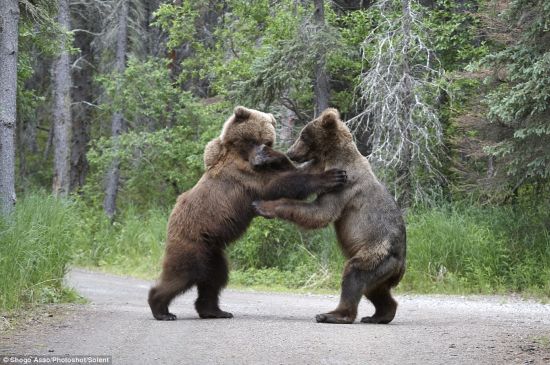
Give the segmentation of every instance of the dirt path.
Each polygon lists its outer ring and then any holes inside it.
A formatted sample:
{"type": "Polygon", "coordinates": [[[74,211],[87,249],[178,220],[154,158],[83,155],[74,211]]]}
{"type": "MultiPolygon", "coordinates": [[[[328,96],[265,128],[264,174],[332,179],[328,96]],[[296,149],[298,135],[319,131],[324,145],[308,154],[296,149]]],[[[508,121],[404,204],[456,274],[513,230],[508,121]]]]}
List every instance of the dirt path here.
{"type": "MultiPolygon", "coordinates": [[[[151,282],[78,270],[73,270],[67,281],[83,295],[91,300],[91,304],[64,306],[51,317],[45,317],[14,332],[0,335],[0,354],[111,355],[114,364],[389,364],[541,364],[550,363],[550,306],[506,297],[397,296],[400,306],[395,320],[390,325],[371,325],[356,323],[352,325],[316,324],[313,319],[315,314],[333,309],[337,302],[337,296],[264,293],[225,290],[222,299],[222,308],[233,313],[235,318],[227,320],[199,320],[193,308],[195,293],[191,292],[177,299],[170,309],[179,316],[175,322],[161,322],[153,320],[146,303],[146,295],[151,282]]],[[[363,300],[359,316],[370,314],[373,308],[363,300]]]]}

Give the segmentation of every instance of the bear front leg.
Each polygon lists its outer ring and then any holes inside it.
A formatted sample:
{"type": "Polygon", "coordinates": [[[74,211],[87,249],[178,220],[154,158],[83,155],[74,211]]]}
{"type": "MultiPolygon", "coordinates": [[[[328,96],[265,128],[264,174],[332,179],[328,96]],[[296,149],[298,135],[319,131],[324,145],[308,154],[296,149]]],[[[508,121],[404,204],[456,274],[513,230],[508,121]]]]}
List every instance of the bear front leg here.
{"type": "Polygon", "coordinates": [[[261,200],[274,200],[283,198],[298,199],[304,199],[313,194],[320,194],[337,189],[341,188],[347,183],[347,176],[346,171],[338,169],[331,169],[319,174],[304,173],[299,171],[291,171],[282,173],[273,179],[257,197],[261,200]]]}
{"type": "Polygon", "coordinates": [[[277,171],[281,171],[296,170],[296,168],[286,155],[264,144],[255,147],[251,151],[249,157],[249,162],[255,170],[270,169],[277,171]]]}
{"type": "Polygon", "coordinates": [[[280,218],[294,223],[305,229],[315,229],[325,227],[337,219],[340,215],[344,206],[347,202],[338,194],[326,194],[318,197],[318,199],[311,203],[297,200],[283,199],[272,201],[257,201],[253,202],[253,207],[258,215],[268,218],[280,218]]]}

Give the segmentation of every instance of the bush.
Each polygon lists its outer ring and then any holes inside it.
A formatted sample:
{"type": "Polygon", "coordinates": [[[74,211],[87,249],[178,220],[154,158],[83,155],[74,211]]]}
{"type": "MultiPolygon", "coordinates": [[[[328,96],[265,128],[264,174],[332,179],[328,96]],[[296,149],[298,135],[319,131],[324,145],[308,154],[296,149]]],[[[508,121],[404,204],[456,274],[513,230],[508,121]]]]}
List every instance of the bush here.
{"type": "MultiPolygon", "coordinates": [[[[550,216],[545,208],[528,206],[486,208],[474,205],[454,205],[411,211],[407,217],[408,245],[407,270],[400,288],[405,291],[459,293],[493,293],[514,292],[550,296],[550,216]]],[[[307,232],[281,221],[256,218],[243,237],[228,248],[228,255],[231,267],[231,284],[244,286],[328,289],[339,289],[344,261],[332,228],[307,232]]],[[[101,212],[84,209],[81,213],[80,227],[75,238],[78,243],[76,263],[87,266],[98,266],[114,272],[152,278],[159,277],[169,211],[156,209],[141,213],[129,207],[112,226],[101,212]]]]}
{"type": "Polygon", "coordinates": [[[229,248],[229,257],[233,267],[236,271],[232,273],[231,283],[240,285],[279,286],[293,288],[308,287],[321,287],[336,288],[339,284],[339,277],[343,262],[332,228],[309,232],[303,231],[288,223],[281,221],[256,218],[244,236],[229,248]]]}

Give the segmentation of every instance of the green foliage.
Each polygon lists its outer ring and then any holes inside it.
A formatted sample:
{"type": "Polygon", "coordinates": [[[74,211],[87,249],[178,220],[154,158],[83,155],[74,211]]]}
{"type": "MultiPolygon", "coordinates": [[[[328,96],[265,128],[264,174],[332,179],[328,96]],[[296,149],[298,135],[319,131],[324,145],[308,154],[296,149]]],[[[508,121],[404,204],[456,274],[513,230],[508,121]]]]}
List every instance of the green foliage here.
{"type": "Polygon", "coordinates": [[[481,37],[481,25],[479,19],[475,17],[474,13],[479,4],[478,0],[462,4],[451,0],[436,0],[433,8],[426,12],[426,26],[430,31],[431,39],[431,43],[443,68],[448,72],[461,70],[470,63],[477,61],[487,54],[488,48],[481,37]]]}
{"type": "Polygon", "coordinates": [[[341,270],[342,261],[338,246],[334,244],[334,235],[332,230],[327,229],[314,232],[303,232],[290,224],[280,221],[273,221],[257,218],[242,238],[230,248],[229,253],[233,268],[238,270],[235,279],[237,284],[244,285],[251,281],[255,283],[268,285],[270,281],[262,282],[262,277],[268,278],[272,275],[276,277],[274,284],[293,288],[304,287],[336,287],[339,280],[334,281],[334,277],[331,272],[341,270]]]}
{"type": "Polygon", "coordinates": [[[94,140],[91,148],[87,155],[90,166],[90,174],[86,185],[83,189],[84,198],[95,207],[99,207],[103,198],[103,179],[115,158],[120,161],[121,181],[122,187],[117,198],[119,207],[124,210],[126,206],[133,205],[143,210],[151,206],[170,206],[178,194],[192,187],[204,170],[202,157],[205,144],[218,135],[223,122],[229,115],[229,106],[223,103],[206,106],[197,102],[189,93],[181,91],[178,86],[171,82],[168,68],[164,60],[150,59],[144,62],[131,58],[123,75],[119,77],[115,75],[98,77],[98,81],[103,87],[112,103],[102,105],[101,115],[108,119],[115,110],[123,110],[125,120],[131,130],[120,137],[116,146],[111,138],[99,138],[94,140]]]}
{"type": "Polygon", "coordinates": [[[91,201],[94,206],[99,207],[103,196],[103,191],[101,182],[115,157],[120,161],[120,167],[122,180],[118,198],[119,206],[122,210],[129,205],[134,205],[144,209],[153,206],[170,206],[180,193],[191,188],[201,176],[203,169],[203,152],[205,144],[219,133],[219,128],[207,127],[201,135],[197,136],[194,130],[185,126],[180,126],[169,129],[164,129],[153,132],[130,132],[121,136],[115,149],[112,139],[98,139],[88,154],[88,158],[92,172],[83,191],[87,200],[91,201]]]}
{"type": "Polygon", "coordinates": [[[337,106],[339,110],[342,114],[353,112],[356,95],[356,89],[362,69],[362,59],[360,51],[361,45],[364,40],[376,25],[378,21],[378,14],[370,10],[363,10],[351,11],[338,15],[330,7],[326,13],[327,22],[338,31],[341,42],[334,45],[334,49],[329,51],[327,61],[327,69],[331,79],[331,100],[332,104],[337,106]]]}
{"type": "Polygon", "coordinates": [[[493,91],[488,94],[487,101],[489,108],[489,116],[493,121],[502,123],[513,130],[513,136],[490,148],[489,152],[507,161],[507,173],[519,181],[526,180],[532,182],[548,182],[550,178],[550,122],[548,115],[550,108],[550,44],[548,40],[548,29],[550,22],[550,4],[546,1],[517,0],[512,2],[511,7],[506,15],[507,21],[518,24],[521,28],[517,42],[486,57],[485,62],[496,69],[504,69],[506,76],[504,82],[498,83],[493,91]]]}
{"type": "Polygon", "coordinates": [[[0,286],[0,311],[8,311],[20,308],[23,304],[50,303],[68,299],[67,292],[62,285],[67,266],[71,258],[75,233],[81,225],[76,214],[74,205],[68,201],[59,200],[41,193],[34,193],[26,196],[18,202],[15,212],[5,219],[0,218],[0,286]]]}
{"type": "Polygon", "coordinates": [[[311,90],[313,65],[316,61],[317,50],[324,48],[329,55],[337,50],[338,39],[335,34],[330,32],[312,32],[301,28],[291,39],[281,40],[274,45],[264,46],[265,53],[264,57],[258,57],[253,61],[251,77],[236,84],[233,91],[228,95],[234,100],[244,100],[252,106],[269,105],[275,102],[281,104],[281,99],[292,100],[299,110],[306,111],[312,103],[313,94],[311,90]]]}
{"type": "Polygon", "coordinates": [[[156,25],[167,31],[169,35],[166,45],[168,49],[172,50],[186,42],[191,42],[196,36],[196,28],[195,23],[199,15],[199,10],[195,2],[187,0],[178,5],[172,4],[162,4],[155,13],[156,22],[152,25],[156,25]]]}
{"type": "Polygon", "coordinates": [[[183,91],[171,81],[167,60],[151,58],[143,62],[132,56],[128,61],[125,71],[122,76],[115,72],[111,74],[99,76],[97,80],[104,90],[111,103],[101,105],[103,115],[107,120],[115,111],[122,110],[127,127],[134,130],[150,130],[178,124],[187,121],[191,124],[193,119],[198,117],[196,111],[197,105],[189,93],[183,91]]]}
{"type": "MultiPolygon", "coordinates": [[[[273,3],[266,0],[252,2],[240,0],[225,1],[225,10],[215,6],[206,11],[206,3],[184,1],[184,6],[162,5],[156,13],[158,25],[169,34],[169,47],[185,44],[191,45],[192,55],[183,61],[180,84],[205,82],[209,84],[208,96],[217,95],[227,96],[232,101],[252,107],[267,106],[275,102],[281,104],[281,98],[292,101],[298,108],[298,112],[307,112],[312,106],[312,73],[317,51],[325,49],[329,52],[329,61],[334,54],[334,62],[328,62],[336,72],[350,67],[345,59],[348,52],[342,52],[338,34],[333,27],[328,27],[317,33],[311,23],[312,9],[290,0],[273,3]],[[218,13],[220,21],[206,23],[207,14],[218,13]]],[[[349,104],[350,95],[336,96],[349,104]]]]}

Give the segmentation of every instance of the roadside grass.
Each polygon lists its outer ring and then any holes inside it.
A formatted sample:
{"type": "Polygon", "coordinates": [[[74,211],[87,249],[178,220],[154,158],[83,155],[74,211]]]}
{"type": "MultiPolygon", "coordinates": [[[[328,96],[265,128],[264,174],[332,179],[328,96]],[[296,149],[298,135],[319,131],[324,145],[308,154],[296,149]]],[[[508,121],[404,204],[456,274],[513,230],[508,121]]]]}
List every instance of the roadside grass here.
{"type": "Polygon", "coordinates": [[[6,218],[0,218],[0,312],[7,313],[27,305],[72,301],[78,300],[78,295],[73,291],[63,287],[63,278],[71,258],[71,251],[74,230],[78,225],[78,216],[74,216],[74,208],[71,202],[57,199],[42,193],[35,193],[26,196],[19,201],[13,214],[6,218]]]}
{"type": "Polygon", "coordinates": [[[453,293],[496,293],[500,294],[512,292],[521,293],[528,296],[550,297],[550,214],[544,206],[533,206],[486,208],[455,205],[426,211],[410,215],[408,221],[408,269],[401,288],[406,291],[453,293]]]}
{"type": "MultiPolygon", "coordinates": [[[[457,204],[414,211],[407,216],[408,247],[406,275],[396,291],[426,293],[473,294],[497,294],[516,293],[541,299],[550,297],[550,214],[544,207],[525,206],[492,208],[457,204]]],[[[289,289],[295,291],[337,291],[340,286],[340,275],[345,263],[331,228],[310,232],[304,232],[285,222],[257,218],[243,237],[227,250],[231,268],[230,286],[242,287],[289,289]]],[[[121,215],[119,222],[112,225],[104,218],[97,218],[99,214],[89,214],[77,249],[76,264],[116,273],[131,275],[150,279],[158,277],[163,254],[166,223],[169,211],[153,210],[141,215],[134,209],[129,209],[121,215]]]]}
{"type": "MultiPolygon", "coordinates": [[[[131,207],[120,214],[113,224],[100,211],[89,208],[77,199],[59,200],[42,193],[33,193],[20,200],[14,214],[6,220],[0,220],[0,311],[5,312],[33,304],[77,300],[77,294],[63,288],[62,279],[69,264],[98,270],[156,280],[160,272],[169,210],[156,208],[143,213],[131,207]]],[[[498,294],[515,293],[544,300],[550,299],[550,213],[544,205],[487,208],[475,205],[455,204],[409,212],[407,219],[408,246],[406,275],[396,291],[403,292],[464,294],[498,294]]],[[[231,268],[230,285],[234,287],[305,292],[338,292],[344,261],[331,228],[306,233],[285,222],[257,218],[242,238],[227,250],[231,268]]]]}
{"type": "Polygon", "coordinates": [[[73,265],[120,274],[149,279],[156,276],[160,269],[161,262],[164,252],[166,229],[166,224],[169,212],[160,210],[151,210],[145,215],[139,214],[131,207],[121,214],[117,221],[111,223],[101,211],[95,211],[81,207],[81,228],[76,237],[73,265]]]}

